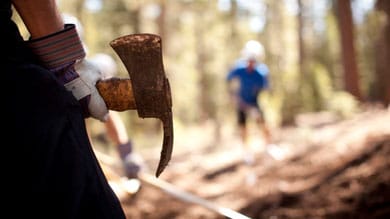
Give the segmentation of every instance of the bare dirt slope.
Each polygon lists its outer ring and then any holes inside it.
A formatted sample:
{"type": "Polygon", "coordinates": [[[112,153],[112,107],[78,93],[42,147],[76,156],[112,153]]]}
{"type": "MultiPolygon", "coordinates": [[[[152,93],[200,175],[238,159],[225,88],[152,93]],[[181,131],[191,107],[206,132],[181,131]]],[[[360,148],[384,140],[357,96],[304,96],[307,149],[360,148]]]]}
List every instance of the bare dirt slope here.
{"type": "MultiPolygon", "coordinates": [[[[242,162],[240,154],[234,150],[212,150],[202,147],[197,151],[174,155],[171,164],[160,178],[185,191],[194,194],[217,205],[234,210],[251,218],[291,219],[340,218],[369,219],[390,218],[390,110],[369,110],[350,119],[327,124],[309,123],[305,126],[284,128],[279,131],[278,143],[280,147],[257,151],[254,164],[248,165],[242,162]]],[[[137,194],[121,197],[123,206],[128,218],[151,219],[178,218],[182,219],[227,218],[206,207],[179,199],[144,182],[137,194]]]]}

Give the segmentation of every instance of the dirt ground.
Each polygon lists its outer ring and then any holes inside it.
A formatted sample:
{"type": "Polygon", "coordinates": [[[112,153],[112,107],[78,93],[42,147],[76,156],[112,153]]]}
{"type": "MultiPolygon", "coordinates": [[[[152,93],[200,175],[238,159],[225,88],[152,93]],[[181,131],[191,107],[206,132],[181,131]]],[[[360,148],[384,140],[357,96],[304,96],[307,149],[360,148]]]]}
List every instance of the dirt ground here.
{"type": "Polygon", "coordinates": [[[249,218],[286,219],[318,218],[347,219],[369,219],[390,218],[390,111],[386,109],[371,109],[343,121],[327,119],[326,114],[310,114],[300,116],[297,120],[297,126],[280,128],[276,135],[276,147],[265,147],[255,148],[255,161],[251,164],[243,162],[241,154],[237,147],[225,148],[201,147],[197,150],[174,154],[170,164],[159,178],[185,193],[207,200],[204,206],[190,200],[182,200],[147,183],[142,183],[140,190],[134,195],[120,195],[123,207],[128,218],[143,219],[176,219],[229,218],[214,210],[215,206],[229,209],[249,218]],[[211,208],[207,203],[212,203],[211,208]]]}

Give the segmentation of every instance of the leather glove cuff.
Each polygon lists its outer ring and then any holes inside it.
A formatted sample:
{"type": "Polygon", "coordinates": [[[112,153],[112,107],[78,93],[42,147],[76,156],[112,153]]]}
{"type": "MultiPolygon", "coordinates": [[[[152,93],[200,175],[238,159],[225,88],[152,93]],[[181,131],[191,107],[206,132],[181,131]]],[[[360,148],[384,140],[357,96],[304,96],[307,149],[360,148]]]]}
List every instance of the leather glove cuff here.
{"type": "Polygon", "coordinates": [[[130,140],[126,143],[120,144],[116,147],[118,147],[119,154],[121,159],[124,160],[125,160],[128,155],[132,153],[132,142],[130,140]]]}
{"type": "Polygon", "coordinates": [[[64,29],[58,32],[39,38],[28,41],[28,45],[41,61],[44,66],[49,69],[54,69],[62,66],[76,61],[82,59],[86,56],[83,46],[82,42],[77,32],[75,24],[65,24],[64,29]]]}

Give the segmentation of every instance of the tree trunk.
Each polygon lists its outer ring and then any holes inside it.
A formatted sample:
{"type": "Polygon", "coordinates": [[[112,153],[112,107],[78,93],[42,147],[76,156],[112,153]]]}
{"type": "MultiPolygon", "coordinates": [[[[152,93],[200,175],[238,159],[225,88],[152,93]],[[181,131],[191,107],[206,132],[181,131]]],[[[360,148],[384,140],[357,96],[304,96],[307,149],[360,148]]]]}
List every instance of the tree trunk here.
{"type": "Polygon", "coordinates": [[[353,95],[359,100],[362,100],[362,98],[359,86],[359,75],[356,61],[356,57],[354,43],[354,32],[352,15],[351,6],[350,0],[337,0],[337,15],[339,23],[340,36],[341,40],[341,48],[344,73],[344,85],[346,90],[353,95]]]}
{"type": "Polygon", "coordinates": [[[298,34],[299,52],[299,64],[300,72],[304,78],[306,76],[305,57],[305,53],[304,34],[304,19],[303,15],[304,11],[304,7],[302,1],[303,0],[298,0],[299,11],[298,16],[298,34]]]}
{"type": "Polygon", "coordinates": [[[376,8],[386,13],[386,21],[384,26],[382,30],[382,36],[378,40],[377,46],[376,73],[376,78],[374,86],[375,88],[375,94],[374,99],[379,101],[385,105],[390,104],[390,69],[388,65],[390,58],[390,1],[386,0],[377,0],[376,4],[376,8]]]}

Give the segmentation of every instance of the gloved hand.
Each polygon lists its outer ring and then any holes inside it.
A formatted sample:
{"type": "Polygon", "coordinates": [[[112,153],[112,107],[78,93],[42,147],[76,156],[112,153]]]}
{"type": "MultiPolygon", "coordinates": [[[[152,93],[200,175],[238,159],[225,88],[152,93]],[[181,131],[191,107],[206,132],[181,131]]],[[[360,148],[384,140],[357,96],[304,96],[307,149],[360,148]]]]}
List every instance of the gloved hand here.
{"type": "Polygon", "coordinates": [[[132,151],[132,143],[133,142],[129,141],[128,142],[123,144],[119,144],[117,147],[119,154],[120,157],[122,161],[126,177],[129,178],[137,178],[139,173],[146,170],[146,165],[145,165],[142,157],[138,154],[132,151]]]}
{"type": "Polygon", "coordinates": [[[91,63],[85,59],[85,52],[81,41],[75,28],[75,24],[66,24],[64,30],[58,32],[44,37],[28,41],[28,44],[32,50],[38,57],[44,66],[57,76],[58,80],[64,85],[67,90],[71,91],[73,95],[79,102],[83,109],[83,115],[85,118],[92,117],[101,121],[106,121],[109,112],[105,103],[95,86],[97,81],[102,78],[101,72],[91,63]]]}
{"type": "Polygon", "coordinates": [[[83,101],[83,98],[87,98],[87,103],[80,102],[84,108],[84,113],[85,117],[91,116],[100,120],[104,122],[107,120],[108,110],[104,101],[98,92],[95,86],[96,82],[101,79],[102,75],[98,68],[86,59],[81,60],[83,61],[78,62],[74,65],[74,69],[80,76],[64,85],[67,90],[71,91],[78,101],[83,101]]]}

